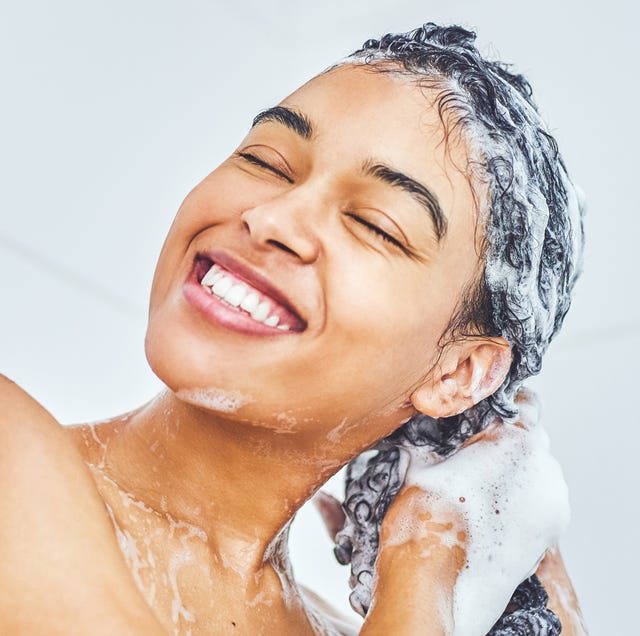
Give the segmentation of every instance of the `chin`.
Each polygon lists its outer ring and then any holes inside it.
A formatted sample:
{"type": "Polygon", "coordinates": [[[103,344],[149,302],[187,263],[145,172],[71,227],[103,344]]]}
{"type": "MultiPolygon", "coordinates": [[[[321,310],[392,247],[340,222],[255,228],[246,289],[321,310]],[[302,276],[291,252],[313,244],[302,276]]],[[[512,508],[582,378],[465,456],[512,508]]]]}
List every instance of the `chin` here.
{"type": "Polygon", "coordinates": [[[203,380],[197,370],[201,363],[196,360],[191,360],[189,355],[190,347],[179,335],[179,329],[173,329],[163,328],[161,321],[150,319],[145,338],[145,354],[149,365],[154,374],[170,389],[175,392],[186,386],[202,385],[203,380]]]}
{"type": "Polygon", "coordinates": [[[233,368],[233,361],[227,359],[208,343],[206,347],[189,332],[181,331],[179,326],[169,328],[167,322],[151,319],[145,337],[145,354],[150,367],[154,373],[175,395],[179,400],[208,411],[230,414],[253,402],[252,391],[241,382],[234,382],[234,378],[245,378],[256,377],[253,371],[247,367],[246,360],[234,355],[235,361],[241,362],[241,368],[233,368]]]}

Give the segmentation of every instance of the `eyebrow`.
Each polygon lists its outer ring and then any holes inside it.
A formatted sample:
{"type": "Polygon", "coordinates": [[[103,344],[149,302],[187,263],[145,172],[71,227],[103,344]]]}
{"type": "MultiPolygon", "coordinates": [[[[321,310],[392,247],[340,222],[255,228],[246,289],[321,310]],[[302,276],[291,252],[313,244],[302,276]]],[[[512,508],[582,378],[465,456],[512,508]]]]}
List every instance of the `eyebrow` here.
{"type": "Polygon", "coordinates": [[[374,177],[391,186],[400,189],[408,194],[421,206],[428,212],[433,223],[438,243],[443,238],[447,230],[447,220],[443,213],[437,198],[431,190],[418,181],[382,163],[375,163],[371,160],[363,162],[363,174],[374,177]]]}
{"type": "Polygon", "coordinates": [[[253,118],[252,127],[260,123],[274,121],[282,124],[293,131],[305,140],[309,140],[312,136],[314,131],[310,120],[302,113],[291,108],[282,106],[276,106],[267,109],[261,112],[253,118]]]}
{"type": "MultiPolygon", "coordinates": [[[[368,160],[363,163],[363,171],[364,175],[372,176],[393,187],[400,189],[408,194],[422,207],[426,210],[432,221],[438,243],[443,238],[447,230],[447,220],[435,195],[428,187],[409,176],[382,163],[368,160]]],[[[307,141],[314,135],[313,125],[307,116],[297,110],[284,106],[275,106],[262,111],[253,118],[252,127],[260,123],[272,121],[282,124],[307,141]]]]}

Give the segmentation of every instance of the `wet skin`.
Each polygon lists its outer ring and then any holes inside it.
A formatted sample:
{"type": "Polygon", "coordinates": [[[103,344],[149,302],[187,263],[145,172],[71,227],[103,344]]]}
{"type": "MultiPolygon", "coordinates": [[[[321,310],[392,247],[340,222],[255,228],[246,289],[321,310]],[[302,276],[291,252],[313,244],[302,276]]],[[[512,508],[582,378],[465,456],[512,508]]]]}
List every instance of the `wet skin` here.
{"type": "MultiPolygon", "coordinates": [[[[280,104],[310,120],[314,132],[307,136],[270,117],[257,122],[232,156],[194,188],[182,204],[160,256],[152,288],[146,350],[151,367],[169,390],[132,414],[95,425],[65,428],[63,436],[72,441],[111,515],[102,515],[139,549],[141,558],[129,558],[127,565],[157,619],[169,633],[228,633],[233,625],[239,634],[312,632],[294,587],[287,597],[282,565],[271,557],[274,541],[299,507],[333,472],[417,411],[439,416],[466,409],[479,391],[471,384],[502,359],[504,344],[479,341],[456,343],[439,358],[441,337],[466,286],[478,272],[477,212],[471,187],[461,168],[467,165],[467,149],[460,139],[443,142],[443,125],[430,103],[433,96],[401,78],[346,65],[312,80],[280,104]],[[260,328],[252,332],[246,317],[234,319],[233,310],[219,306],[209,312],[196,294],[201,265],[216,259],[252,277],[256,274],[286,296],[300,318],[289,332],[260,328]],[[432,215],[419,200],[370,168],[381,164],[426,185],[446,217],[446,233],[438,238],[432,215]],[[198,403],[195,394],[242,395],[243,406],[232,412],[219,412],[198,403]]],[[[444,567],[443,584],[450,587],[458,557],[444,567]]],[[[491,382],[479,388],[491,392],[491,382]]]]}
{"type": "MultiPolygon", "coordinates": [[[[281,122],[266,118],[255,125],[233,155],[188,194],[169,232],[158,263],[152,290],[146,350],[152,368],[171,390],[122,424],[117,421],[97,427],[99,437],[109,448],[101,472],[150,509],[200,528],[208,538],[201,560],[202,605],[197,616],[219,617],[219,607],[210,606],[210,598],[225,598],[223,606],[248,616],[247,601],[259,597],[272,600],[283,594],[264,553],[299,506],[331,474],[360,451],[395,429],[402,420],[416,412],[410,398],[437,358],[440,338],[464,289],[477,270],[476,211],[468,179],[455,165],[467,165],[464,145],[443,144],[443,126],[424,93],[409,82],[348,65],[314,79],[281,103],[310,121],[314,132],[306,138],[281,122]],[[251,334],[243,327],[218,321],[190,299],[188,290],[198,255],[215,256],[220,253],[259,274],[284,293],[305,324],[304,330],[251,334]],[[415,197],[365,170],[379,163],[420,181],[436,198],[447,220],[447,232],[439,240],[431,213],[415,197]],[[235,413],[216,413],[175,397],[201,389],[239,392],[248,402],[235,413]]],[[[119,503],[120,524],[142,527],[119,503]]],[[[170,595],[157,602],[168,624],[170,595]]],[[[115,502],[116,497],[102,484],[103,496],[115,502]]],[[[94,464],[102,450],[92,446],[94,464]]],[[[82,443],[92,445],[85,429],[82,443]]],[[[176,548],[157,546],[158,553],[176,548]]]]}

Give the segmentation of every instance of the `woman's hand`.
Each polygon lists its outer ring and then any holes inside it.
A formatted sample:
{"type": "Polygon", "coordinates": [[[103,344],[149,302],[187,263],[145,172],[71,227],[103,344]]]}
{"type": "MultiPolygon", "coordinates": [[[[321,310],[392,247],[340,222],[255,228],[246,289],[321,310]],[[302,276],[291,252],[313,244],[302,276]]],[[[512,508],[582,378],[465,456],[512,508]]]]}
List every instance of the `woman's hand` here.
{"type": "Polygon", "coordinates": [[[548,436],[539,424],[529,401],[520,400],[521,420],[514,424],[497,421],[449,458],[434,465],[421,460],[418,450],[412,452],[411,462],[405,478],[405,486],[417,486],[429,495],[429,511],[437,518],[461,519],[467,535],[464,547],[466,553],[464,565],[455,582],[453,598],[453,610],[456,636],[486,634],[507,605],[516,586],[534,572],[547,549],[555,543],[568,522],[569,512],[567,489],[559,465],[550,453],[548,436]]]}
{"type": "MultiPolygon", "coordinates": [[[[466,535],[463,528],[463,518],[454,510],[436,519],[430,511],[430,496],[417,487],[406,487],[397,495],[385,516],[380,535],[380,548],[376,562],[376,580],[372,605],[359,634],[368,636],[383,635],[412,636],[416,634],[437,635],[452,633],[452,598],[456,578],[464,564],[466,535]]],[[[313,498],[332,540],[345,524],[345,513],[339,502],[329,494],[321,491],[313,498]]]]}
{"type": "Polygon", "coordinates": [[[363,629],[363,634],[390,633],[424,633],[437,635],[454,633],[458,636],[486,634],[504,610],[518,584],[531,575],[548,547],[555,544],[568,519],[567,489],[558,465],[549,452],[547,436],[527,410],[527,405],[521,403],[523,416],[517,424],[495,423],[450,458],[435,464],[412,450],[410,464],[402,490],[391,505],[382,524],[372,604],[363,629]]]}
{"type": "Polygon", "coordinates": [[[465,563],[466,534],[462,515],[453,507],[447,510],[442,508],[434,514],[431,496],[416,486],[408,486],[399,493],[385,516],[380,533],[380,546],[376,566],[372,603],[360,634],[368,636],[391,634],[399,636],[421,634],[433,636],[453,633],[453,598],[456,581],[465,563]]]}

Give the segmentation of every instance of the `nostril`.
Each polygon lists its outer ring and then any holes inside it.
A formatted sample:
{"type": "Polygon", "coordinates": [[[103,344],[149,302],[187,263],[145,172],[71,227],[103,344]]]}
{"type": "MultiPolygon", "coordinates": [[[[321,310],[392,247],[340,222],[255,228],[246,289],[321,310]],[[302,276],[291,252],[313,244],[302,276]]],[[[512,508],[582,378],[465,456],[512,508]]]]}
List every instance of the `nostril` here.
{"type": "Polygon", "coordinates": [[[273,239],[269,239],[268,242],[269,243],[274,246],[284,251],[293,255],[297,256],[297,253],[293,250],[284,244],[278,241],[273,239]]]}
{"type": "Polygon", "coordinates": [[[251,208],[241,213],[240,220],[243,228],[253,244],[263,249],[271,249],[276,248],[278,252],[287,254],[296,259],[306,262],[310,262],[316,259],[319,251],[319,242],[314,229],[308,221],[303,224],[299,219],[292,217],[299,212],[286,206],[279,206],[277,210],[269,203],[264,205],[251,208]]]}

